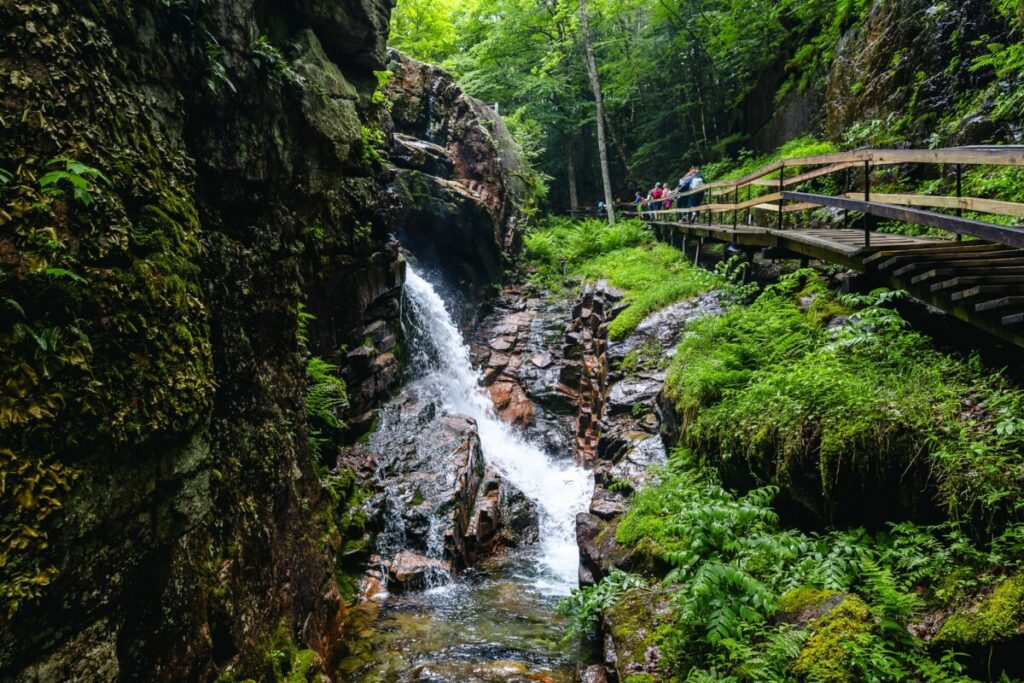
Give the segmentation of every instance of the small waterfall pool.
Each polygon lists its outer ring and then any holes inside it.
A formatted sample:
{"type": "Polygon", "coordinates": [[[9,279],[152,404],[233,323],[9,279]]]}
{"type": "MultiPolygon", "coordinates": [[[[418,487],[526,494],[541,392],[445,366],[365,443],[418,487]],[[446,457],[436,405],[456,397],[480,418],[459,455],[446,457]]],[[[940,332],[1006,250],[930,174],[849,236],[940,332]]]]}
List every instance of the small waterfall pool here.
{"type": "Polygon", "coordinates": [[[412,381],[439,398],[446,411],[472,417],[477,423],[484,460],[538,505],[540,516],[538,543],[487,560],[448,581],[433,581],[433,589],[393,596],[384,604],[367,603],[354,609],[347,626],[349,655],[340,662],[339,679],[356,683],[535,681],[565,683],[575,680],[578,654],[576,646],[563,641],[563,623],[553,607],[577,585],[578,553],[575,537],[575,515],[587,509],[593,485],[591,474],[574,463],[571,453],[549,454],[495,416],[489,397],[480,386],[466,345],[436,289],[412,267],[407,268],[406,295],[409,312],[410,366],[418,370],[412,381]]]}

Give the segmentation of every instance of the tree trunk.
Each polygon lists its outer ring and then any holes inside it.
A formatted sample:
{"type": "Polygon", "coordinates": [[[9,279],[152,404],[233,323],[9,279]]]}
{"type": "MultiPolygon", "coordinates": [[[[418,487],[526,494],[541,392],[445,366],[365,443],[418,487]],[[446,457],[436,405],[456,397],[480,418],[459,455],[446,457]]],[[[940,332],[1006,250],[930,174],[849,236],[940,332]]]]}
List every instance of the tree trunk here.
{"type": "Polygon", "coordinates": [[[607,216],[610,225],[614,225],[615,219],[613,197],[608,160],[608,153],[605,135],[605,116],[603,100],[601,94],[599,77],[594,53],[588,13],[586,7],[586,0],[579,0],[579,7],[584,40],[586,63],[595,99],[598,147],[604,192],[607,216]]]}
{"type": "Polygon", "coordinates": [[[579,208],[576,171],[573,150],[572,139],[570,135],[565,142],[565,150],[567,177],[569,195],[570,209],[575,210],[579,208]]]}

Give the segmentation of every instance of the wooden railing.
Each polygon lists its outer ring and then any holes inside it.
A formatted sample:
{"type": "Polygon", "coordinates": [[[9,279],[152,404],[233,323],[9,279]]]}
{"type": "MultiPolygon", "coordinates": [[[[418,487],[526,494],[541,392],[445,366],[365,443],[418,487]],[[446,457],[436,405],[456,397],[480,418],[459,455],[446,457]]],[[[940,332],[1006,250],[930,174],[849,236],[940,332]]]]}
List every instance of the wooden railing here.
{"type": "Polygon", "coordinates": [[[649,209],[634,203],[622,205],[635,209],[624,213],[662,220],[682,215],[699,215],[710,224],[713,215],[731,212],[733,227],[739,227],[739,212],[746,210],[745,224],[751,224],[753,209],[775,211],[776,227],[782,230],[784,214],[826,207],[844,211],[844,223],[848,223],[851,211],[863,214],[865,246],[869,246],[875,219],[882,218],[943,230],[959,236],[966,235],[1014,247],[1024,247],[1024,229],[963,217],[964,211],[988,215],[1024,217],[1024,204],[1013,202],[962,196],[962,168],[969,165],[1024,166],[1024,146],[978,146],[929,150],[863,149],[840,153],[785,159],[763,167],[739,179],[713,182],[694,190],[674,192],[651,202],[656,208],[663,203],[703,193],[710,200],[698,206],[649,209]],[[871,177],[873,168],[905,164],[938,164],[955,166],[956,196],[939,196],[892,194],[871,194],[871,177]],[[807,181],[845,171],[845,192],[838,197],[788,190],[807,181]],[[859,193],[852,192],[851,177],[854,170],[862,171],[862,186],[859,193]],[[754,196],[754,187],[775,189],[771,193],[754,196]],[[954,215],[927,209],[947,209],[956,211],[954,215]],[[741,200],[740,191],[745,187],[747,197],[741,200]],[[786,171],[795,169],[800,173],[787,176],[786,171]]]}

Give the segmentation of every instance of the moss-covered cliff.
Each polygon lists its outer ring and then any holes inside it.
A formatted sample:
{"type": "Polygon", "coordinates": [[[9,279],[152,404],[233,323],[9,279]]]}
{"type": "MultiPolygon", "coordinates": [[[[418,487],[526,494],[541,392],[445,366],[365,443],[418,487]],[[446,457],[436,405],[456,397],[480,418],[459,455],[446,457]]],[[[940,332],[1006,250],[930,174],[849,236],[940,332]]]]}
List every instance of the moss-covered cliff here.
{"type": "Polygon", "coordinates": [[[398,377],[397,357],[380,350],[353,355],[370,329],[381,338],[394,337],[402,272],[396,249],[386,244],[382,168],[368,146],[376,119],[373,69],[383,69],[389,0],[272,3],[249,0],[92,0],[88,2],[26,0],[0,3],[0,344],[4,390],[0,401],[1,591],[0,673],[7,680],[179,680],[227,675],[273,679],[294,667],[313,671],[332,655],[344,610],[333,573],[342,538],[317,473],[331,469],[332,448],[321,449],[323,464],[311,458],[306,415],[306,354],[322,357],[347,374],[350,411],[358,424],[398,377]],[[299,335],[300,301],[313,316],[306,335],[299,335]]]}

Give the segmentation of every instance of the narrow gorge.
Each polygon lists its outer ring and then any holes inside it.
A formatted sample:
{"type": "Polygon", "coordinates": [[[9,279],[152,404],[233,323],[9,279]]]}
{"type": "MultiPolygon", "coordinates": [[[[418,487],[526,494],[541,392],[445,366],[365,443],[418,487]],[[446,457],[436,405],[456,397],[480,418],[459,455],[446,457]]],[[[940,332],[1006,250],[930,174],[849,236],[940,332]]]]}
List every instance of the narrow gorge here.
{"type": "Polygon", "coordinates": [[[880,0],[675,0],[661,4],[503,0],[0,0],[0,680],[16,682],[407,683],[808,683],[1020,681],[1024,675],[1024,280],[1024,7],[1014,0],[939,2],[880,0]]]}

